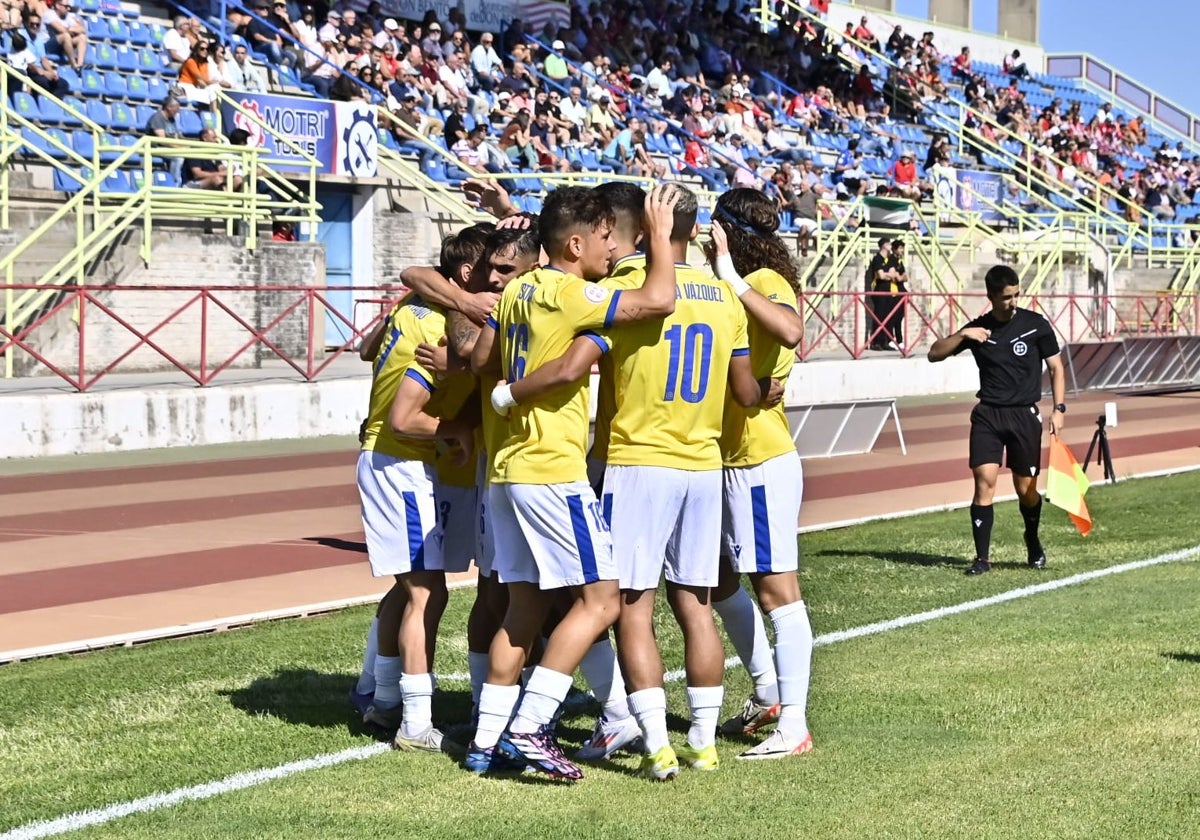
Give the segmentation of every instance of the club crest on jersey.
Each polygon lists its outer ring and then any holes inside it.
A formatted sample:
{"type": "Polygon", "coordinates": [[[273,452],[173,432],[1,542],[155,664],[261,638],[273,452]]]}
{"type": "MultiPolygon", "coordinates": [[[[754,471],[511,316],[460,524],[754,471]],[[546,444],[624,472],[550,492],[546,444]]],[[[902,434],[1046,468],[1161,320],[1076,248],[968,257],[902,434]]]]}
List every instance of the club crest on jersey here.
{"type": "Polygon", "coordinates": [[[1017,341],[1012,346],[1013,354],[1019,357],[1022,357],[1027,354],[1029,347],[1024,341],[1017,341]]]}
{"type": "Polygon", "coordinates": [[[606,288],[593,284],[585,286],[583,292],[586,299],[593,303],[600,303],[606,299],[609,293],[606,288]]]}

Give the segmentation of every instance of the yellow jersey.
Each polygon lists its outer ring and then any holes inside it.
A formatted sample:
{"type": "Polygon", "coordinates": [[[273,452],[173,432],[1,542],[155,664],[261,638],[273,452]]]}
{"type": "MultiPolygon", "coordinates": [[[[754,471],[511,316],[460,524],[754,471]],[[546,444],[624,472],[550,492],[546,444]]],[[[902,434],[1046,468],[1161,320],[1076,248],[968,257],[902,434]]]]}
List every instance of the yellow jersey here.
{"type": "MultiPolygon", "coordinates": [[[[414,357],[417,346],[422,342],[436,344],[445,332],[445,316],[442,310],[427,303],[415,295],[409,295],[394,307],[388,317],[383,344],[375,361],[367,424],[362,448],[401,459],[434,463],[435,453],[434,441],[395,436],[390,425],[391,408],[402,379],[406,376],[413,377],[431,391],[444,391],[425,409],[431,414],[435,413],[437,406],[455,393],[435,388],[433,376],[418,365],[414,357]]],[[[469,388],[460,398],[459,406],[471,392],[469,388]]]]}
{"type": "MultiPolygon", "coordinates": [[[[770,408],[760,407],[744,408],[727,398],[720,446],[725,466],[739,467],[756,465],[795,449],[783,403],[770,408]]],[[[749,343],[752,369],[756,379],[771,377],[785,383],[795,363],[794,351],[781,345],[752,318],[749,325],[749,343]]],[[[796,294],[786,279],[773,270],[764,268],[756,271],[744,278],[749,285],[775,303],[798,309],[796,294]]]]}
{"type": "MultiPolygon", "coordinates": [[[[564,354],[578,334],[611,326],[621,293],[551,267],[539,267],[509,282],[489,323],[496,331],[505,379],[511,383],[564,354]]],[[[509,413],[506,438],[495,455],[490,477],[493,482],[548,485],[586,480],[586,454],[588,430],[589,378],[586,374],[568,387],[560,388],[533,404],[513,406],[509,413]]],[[[606,351],[609,345],[605,339],[592,333],[594,340],[606,351]]]]}
{"type": "MultiPolygon", "coordinates": [[[[616,414],[616,402],[614,378],[615,373],[610,355],[605,353],[598,364],[600,374],[597,389],[597,407],[592,448],[587,457],[607,464],[612,417],[616,414]]],[[[616,290],[640,288],[644,282],[646,274],[646,256],[642,252],[625,256],[615,263],[608,277],[599,282],[604,286],[616,290]]]]}
{"type": "Polygon", "coordinates": [[[746,312],[729,285],[684,264],[676,265],[676,304],[674,313],[666,318],[622,325],[607,332],[614,377],[616,412],[612,420],[607,464],[655,466],[686,470],[719,470],[723,464],[718,443],[722,430],[722,417],[727,391],[730,357],[749,354],[746,312]]]}
{"type": "MultiPolygon", "coordinates": [[[[440,418],[454,418],[459,414],[476,389],[476,378],[467,371],[455,371],[436,384],[429,402],[425,408],[425,412],[440,418]]],[[[473,456],[461,465],[454,463],[461,451],[457,445],[448,445],[442,440],[435,444],[436,454],[434,464],[439,482],[444,485],[458,487],[475,487],[477,475],[477,459],[473,456]]],[[[480,429],[476,428],[473,437],[474,450],[477,454],[481,446],[482,435],[480,429]]],[[[409,370],[426,376],[427,372],[415,363],[409,370]]]]}
{"type": "Polygon", "coordinates": [[[496,377],[484,374],[480,379],[480,384],[482,407],[482,447],[486,454],[487,461],[484,470],[485,480],[491,482],[496,458],[508,435],[508,419],[496,412],[491,402],[491,393],[500,380],[496,377]]]}

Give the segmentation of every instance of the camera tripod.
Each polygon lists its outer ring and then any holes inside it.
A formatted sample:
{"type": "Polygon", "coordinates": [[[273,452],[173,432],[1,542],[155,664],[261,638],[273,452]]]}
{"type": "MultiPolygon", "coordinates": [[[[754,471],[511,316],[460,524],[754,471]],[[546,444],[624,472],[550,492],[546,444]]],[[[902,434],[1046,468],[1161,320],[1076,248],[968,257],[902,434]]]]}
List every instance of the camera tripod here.
{"type": "Polygon", "coordinates": [[[1105,480],[1115,483],[1116,477],[1113,467],[1110,448],[1106,430],[1106,416],[1101,413],[1096,422],[1097,428],[1093,435],[1083,463],[1083,469],[1085,473],[1092,457],[1093,451],[1096,450],[1096,466],[1103,466],[1103,476],[1105,480]]]}

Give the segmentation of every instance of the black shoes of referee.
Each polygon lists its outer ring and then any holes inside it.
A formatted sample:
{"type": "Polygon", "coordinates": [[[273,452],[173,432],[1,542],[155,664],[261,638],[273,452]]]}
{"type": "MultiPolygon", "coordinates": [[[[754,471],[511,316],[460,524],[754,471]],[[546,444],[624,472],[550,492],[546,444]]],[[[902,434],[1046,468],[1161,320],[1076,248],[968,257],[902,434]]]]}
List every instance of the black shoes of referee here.
{"type": "MultiPolygon", "coordinates": [[[[1035,540],[1031,543],[1027,543],[1027,565],[1032,568],[1038,570],[1044,569],[1046,565],[1046,556],[1040,541],[1035,540]]],[[[976,557],[971,565],[964,573],[969,576],[976,576],[990,571],[992,566],[989,560],[982,558],[976,557]]]]}

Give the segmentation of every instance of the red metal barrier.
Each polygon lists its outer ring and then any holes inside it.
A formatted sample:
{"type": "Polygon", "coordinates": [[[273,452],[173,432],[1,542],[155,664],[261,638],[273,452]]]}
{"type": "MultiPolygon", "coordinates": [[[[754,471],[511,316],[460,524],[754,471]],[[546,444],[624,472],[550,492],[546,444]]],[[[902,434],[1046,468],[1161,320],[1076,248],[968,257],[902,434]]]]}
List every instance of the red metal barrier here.
{"type": "MultiPolygon", "coordinates": [[[[304,380],[317,379],[343,352],[356,350],[361,340],[379,323],[403,290],[384,286],[355,288],[351,312],[341,312],[331,299],[332,287],[281,286],[108,286],[94,288],[14,286],[15,291],[42,287],[58,293],[35,320],[10,334],[0,324],[0,354],[11,354],[17,375],[53,374],[83,392],[111,373],[174,368],[202,387],[236,367],[278,366],[304,380]],[[326,318],[345,328],[348,338],[337,347],[324,346],[326,318]]],[[[899,339],[901,356],[922,355],[931,342],[956,330],[989,308],[984,295],[913,293],[904,294],[882,318],[874,310],[872,293],[835,292],[801,296],[801,311],[808,327],[796,355],[802,360],[833,357],[863,357],[873,341],[886,338],[882,324],[902,308],[906,317],[899,339]]],[[[1200,335],[1200,303],[1159,295],[1039,295],[1021,304],[1047,316],[1064,344],[1137,336],[1200,335]]]]}

